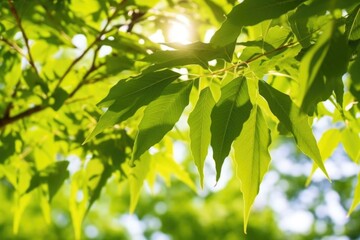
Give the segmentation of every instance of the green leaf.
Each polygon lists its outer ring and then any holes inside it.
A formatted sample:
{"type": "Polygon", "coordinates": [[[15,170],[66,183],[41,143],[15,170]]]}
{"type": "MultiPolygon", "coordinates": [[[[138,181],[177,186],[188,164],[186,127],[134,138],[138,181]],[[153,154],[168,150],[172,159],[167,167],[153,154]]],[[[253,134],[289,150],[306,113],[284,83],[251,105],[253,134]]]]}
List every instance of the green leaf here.
{"type": "Polygon", "coordinates": [[[139,130],[135,140],[132,160],[136,160],[147,150],[162,139],[167,132],[171,130],[180,117],[184,109],[188,105],[189,99],[189,95],[194,81],[184,81],[186,82],[175,83],[168,86],[163,92],[159,98],[149,104],[145,110],[144,115],[139,125],[139,130]]]}
{"type": "Polygon", "coordinates": [[[112,175],[113,170],[112,166],[106,163],[102,163],[102,162],[97,160],[94,160],[90,161],[87,167],[86,172],[88,176],[88,180],[89,196],[90,196],[89,203],[87,207],[87,212],[88,212],[95,201],[100,197],[101,191],[106,184],[108,180],[112,175]]]}
{"type": "Polygon", "coordinates": [[[15,153],[15,148],[16,140],[21,138],[19,134],[18,134],[11,133],[5,136],[3,135],[5,134],[0,134],[0,145],[1,151],[0,160],[0,164],[6,163],[5,162],[6,160],[15,153]]]}
{"type": "Polygon", "coordinates": [[[277,18],[286,13],[294,9],[305,0],[245,0],[245,1],[234,7],[228,15],[226,20],[212,38],[210,42],[216,46],[224,46],[229,44],[235,42],[241,31],[242,27],[247,26],[251,26],[261,22],[265,20],[270,19],[277,18]]]}
{"type": "Polygon", "coordinates": [[[72,175],[70,188],[69,205],[69,209],[71,217],[73,227],[74,231],[75,239],[81,239],[82,230],[82,226],[83,220],[86,214],[88,199],[89,198],[88,194],[87,183],[85,173],[85,171],[81,170],[72,175]]]}
{"type": "Polygon", "coordinates": [[[360,202],[360,174],[358,174],[358,180],[355,188],[353,201],[350,208],[348,212],[348,216],[352,213],[359,204],[360,202]]]}
{"type": "Polygon", "coordinates": [[[42,184],[46,184],[48,185],[49,195],[49,202],[50,202],[65,180],[69,175],[67,169],[69,162],[67,161],[61,161],[57,162],[54,162],[56,163],[50,165],[44,169],[36,173],[31,179],[30,184],[28,188],[25,193],[29,193],[30,192],[41,185],[42,184]]]}
{"type": "Polygon", "coordinates": [[[303,48],[307,48],[312,45],[311,44],[311,40],[310,42],[312,36],[311,31],[307,25],[310,20],[310,18],[312,15],[312,11],[316,10],[307,5],[303,4],[304,5],[299,6],[295,12],[289,16],[289,21],[291,28],[297,39],[302,46],[303,48]]]}
{"type": "MultiPolygon", "coordinates": [[[[174,157],[169,155],[169,154],[164,153],[160,152],[153,156],[154,159],[152,163],[153,165],[150,171],[149,177],[153,179],[156,175],[156,174],[160,176],[164,181],[169,188],[171,184],[171,177],[174,176],[184,183],[195,192],[196,192],[196,187],[188,172],[172,158],[174,157]]],[[[172,142],[171,140],[171,144],[173,144],[172,142]]]]}
{"type": "Polygon", "coordinates": [[[360,39],[360,5],[358,5],[350,14],[346,20],[346,33],[348,40],[350,40],[355,41],[360,39]]]}
{"type": "Polygon", "coordinates": [[[132,213],[134,212],[139,199],[140,193],[141,190],[144,182],[152,166],[152,160],[153,162],[151,155],[148,153],[146,153],[141,156],[140,161],[137,162],[135,166],[130,168],[129,178],[130,192],[130,212],[132,213]]]}
{"type": "Polygon", "coordinates": [[[141,107],[148,104],[159,96],[165,87],[178,78],[181,74],[168,70],[164,70],[162,71],[147,73],[126,81],[121,81],[113,87],[111,89],[109,93],[99,104],[101,106],[107,106],[111,105],[107,111],[102,115],[94,130],[90,134],[85,141],[86,142],[104,130],[105,128],[110,127],[127,119],[133,115],[141,107]]]}
{"type": "Polygon", "coordinates": [[[111,105],[119,101],[125,102],[131,99],[135,99],[145,96],[158,88],[162,89],[175,80],[180,76],[180,74],[170,70],[166,69],[166,70],[159,71],[142,74],[138,76],[131,78],[127,80],[121,80],[115,85],[111,88],[109,94],[102,100],[97,105],[101,107],[106,107],[111,105]]]}
{"type": "Polygon", "coordinates": [[[16,195],[15,197],[16,207],[14,211],[13,226],[13,232],[16,236],[17,233],[18,235],[21,218],[28,205],[30,204],[32,199],[30,194],[20,195],[22,196],[16,195]]]}
{"type": "Polygon", "coordinates": [[[213,108],[215,104],[215,100],[213,99],[212,94],[210,88],[206,88],[201,91],[200,96],[196,105],[194,109],[189,116],[188,123],[190,127],[190,131],[191,149],[194,160],[199,172],[201,185],[203,188],[203,171],[205,159],[207,155],[211,137],[210,129],[211,121],[210,115],[213,108]]]}
{"type": "Polygon", "coordinates": [[[300,150],[314,161],[323,172],[328,178],[328,175],[324,165],[314,136],[310,127],[308,123],[308,116],[300,111],[300,110],[292,101],[289,96],[283,93],[272,87],[263,81],[259,81],[259,91],[262,96],[266,99],[269,105],[270,109],[273,113],[279,120],[292,134],[300,150]]]}
{"type": "Polygon", "coordinates": [[[211,145],[213,149],[213,157],[215,161],[217,174],[216,180],[219,179],[221,172],[221,168],[225,159],[228,155],[233,141],[240,133],[244,123],[248,119],[252,105],[250,101],[246,79],[245,77],[238,77],[233,80],[222,88],[220,100],[213,109],[211,115],[211,145]]]}
{"type": "Polygon", "coordinates": [[[357,132],[355,132],[350,129],[347,128],[343,130],[341,135],[341,139],[345,152],[347,153],[351,160],[355,162],[356,163],[358,163],[360,159],[360,148],[359,150],[360,142],[360,138],[357,132]]]}
{"type": "Polygon", "coordinates": [[[210,44],[200,42],[196,42],[188,45],[176,44],[167,44],[172,47],[178,50],[168,51],[170,50],[156,52],[144,58],[143,61],[154,63],[154,64],[143,71],[147,72],[151,72],[160,69],[186,65],[195,64],[199,65],[204,68],[208,68],[208,62],[214,59],[223,59],[229,62],[232,60],[232,53],[236,45],[232,43],[226,46],[222,47],[214,47],[210,44]]]}
{"type": "Polygon", "coordinates": [[[247,225],[251,208],[260,188],[260,184],[264,176],[268,169],[271,158],[268,149],[271,142],[270,132],[268,128],[264,117],[260,108],[256,104],[252,110],[248,119],[245,123],[239,137],[235,140],[233,145],[235,157],[234,161],[236,164],[236,174],[241,182],[241,190],[243,194],[244,202],[244,231],[246,232],[247,225]]]}
{"type": "Polygon", "coordinates": [[[350,91],[357,101],[360,102],[360,56],[357,56],[357,57],[354,61],[350,67],[349,72],[351,76],[351,82],[350,91]]]}
{"type": "Polygon", "coordinates": [[[60,87],[58,88],[57,88],[53,94],[50,99],[51,99],[55,102],[52,103],[51,101],[50,105],[55,111],[59,110],[64,103],[68,98],[69,94],[62,88],[60,87]]]}
{"type": "MultiPolygon", "coordinates": [[[[337,129],[328,129],[322,136],[318,143],[320,154],[324,162],[331,156],[339,144],[341,138],[341,134],[339,130],[337,129]]],[[[317,170],[317,165],[313,164],[311,172],[308,177],[306,183],[306,187],[310,184],[312,177],[315,172],[316,168],[317,170]]]]}
{"type": "MultiPolygon", "coordinates": [[[[320,100],[313,100],[312,97],[317,97],[318,99],[319,95],[314,96],[310,95],[309,89],[314,86],[314,82],[317,80],[318,82],[322,80],[320,79],[316,79],[320,77],[319,76],[321,68],[327,53],[330,47],[330,40],[332,35],[332,31],[333,25],[328,25],[324,32],[320,37],[318,41],[306,54],[303,58],[301,62],[299,72],[300,72],[299,79],[301,80],[299,84],[300,86],[300,99],[302,108],[307,112],[309,107],[320,100]]],[[[324,88],[316,89],[321,92],[325,90],[324,88]]]]}
{"type": "Polygon", "coordinates": [[[301,109],[306,112],[311,113],[313,112],[318,102],[323,101],[329,98],[334,90],[335,91],[337,100],[341,106],[344,92],[343,88],[342,75],[346,72],[349,59],[348,48],[345,36],[338,31],[335,26],[331,21],[325,28],[317,43],[307,52],[301,62],[299,71],[300,73],[299,77],[301,109]]]}
{"type": "Polygon", "coordinates": [[[211,11],[218,22],[223,22],[221,21],[225,20],[225,13],[222,7],[214,2],[215,1],[209,0],[204,0],[206,4],[205,6],[209,7],[211,10],[211,11]]]}

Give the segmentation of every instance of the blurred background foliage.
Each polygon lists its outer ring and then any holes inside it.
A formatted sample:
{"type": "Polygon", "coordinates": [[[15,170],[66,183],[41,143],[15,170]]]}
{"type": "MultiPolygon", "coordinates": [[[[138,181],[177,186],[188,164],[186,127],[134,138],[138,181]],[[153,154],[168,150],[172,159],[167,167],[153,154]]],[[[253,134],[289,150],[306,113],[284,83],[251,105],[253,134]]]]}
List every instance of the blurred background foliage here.
{"type": "MultiPolygon", "coordinates": [[[[307,177],[311,170],[311,164],[296,148],[293,142],[285,137],[280,137],[272,146],[273,161],[263,183],[251,217],[246,236],[243,231],[243,204],[238,182],[233,176],[228,158],[222,178],[215,186],[214,165],[207,160],[205,187],[200,189],[197,171],[190,156],[188,142],[188,129],[178,126],[181,131],[173,130],[163,144],[168,146],[166,154],[175,158],[168,167],[170,173],[158,167],[161,176],[151,176],[157,180],[148,184],[142,189],[134,215],[129,213],[129,206],[136,204],[136,182],[129,186],[128,178],[132,173],[128,163],[142,110],[127,121],[105,131],[84,145],[82,145],[104,110],[95,106],[117,81],[137,74],[149,64],[140,60],[151,53],[166,48],[166,43],[172,42],[185,43],[201,41],[207,42],[236,2],[232,0],[122,0],[62,0],[2,0],[0,4],[0,233],[0,239],[183,239],[360,239],[359,211],[355,211],[350,218],[345,217],[353,199],[353,190],[357,180],[357,166],[347,158],[341,145],[327,164],[333,183],[316,174],[309,188],[304,188],[307,177]],[[172,35],[173,29],[190,35],[172,35]],[[181,139],[174,143],[172,139],[181,139]],[[176,173],[174,178],[171,171],[176,173]]],[[[247,31],[249,36],[258,36],[262,26],[247,31]]],[[[221,69],[226,65],[220,61],[212,70],[221,69]]],[[[189,66],[188,70],[203,71],[197,66],[189,66]]],[[[255,48],[249,48],[249,55],[259,50],[255,48]]],[[[354,157],[358,147],[355,143],[354,157]]],[[[319,123],[320,127],[330,125],[319,123]]]]}

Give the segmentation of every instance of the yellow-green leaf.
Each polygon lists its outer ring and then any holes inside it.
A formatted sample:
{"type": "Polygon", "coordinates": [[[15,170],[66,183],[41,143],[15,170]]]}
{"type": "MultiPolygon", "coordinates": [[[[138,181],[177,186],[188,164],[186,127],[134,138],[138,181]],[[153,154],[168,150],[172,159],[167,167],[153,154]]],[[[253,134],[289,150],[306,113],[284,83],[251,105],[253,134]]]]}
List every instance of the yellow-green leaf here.
{"type": "Polygon", "coordinates": [[[358,133],[353,131],[350,129],[347,128],[343,130],[341,135],[341,139],[345,152],[347,153],[351,160],[355,162],[357,164],[360,158],[360,147],[359,149],[360,143],[360,138],[358,133]]]}
{"type": "Polygon", "coordinates": [[[144,181],[149,173],[152,160],[152,159],[149,153],[148,152],[144,154],[143,154],[140,160],[141,161],[136,162],[136,163],[135,167],[130,168],[129,178],[130,192],[130,212],[133,213],[135,209],[139,199],[140,194],[144,181]]]}
{"type": "MultiPolygon", "coordinates": [[[[340,133],[341,132],[337,129],[330,129],[324,133],[318,143],[319,150],[321,155],[324,162],[330,157],[336,148],[339,144],[341,136],[340,133]]],[[[306,185],[309,185],[311,181],[312,177],[315,172],[316,169],[318,168],[316,164],[313,164],[311,172],[306,182],[306,185]]]]}
{"type": "Polygon", "coordinates": [[[203,188],[203,169],[206,156],[207,155],[211,137],[210,130],[211,121],[210,116],[212,109],[215,105],[215,101],[212,96],[210,88],[206,88],[201,91],[199,99],[194,109],[189,116],[188,123],[190,128],[191,151],[194,158],[195,163],[198,169],[200,177],[200,183],[203,188]]]}
{"type": "Polygon", "coordinates": [[[352,204],[348,212],[348,216],[349,215],[353,212],[360,202],[360,173],[358,176],[358,180],[357,184],[355,188],[354,196],[352,204]]]}
{"type": "Polygon", "coordinates": [[[259,81],[259,91],[262,96],[266,99],[269,105],[270,109],[273,113],[286,128],[289,131],[293,134],[295,140],[297,145],[301,151],[312,159],[324,173],[328,178],[329,178],[321,157],[319,149],[317,145],[316,140],[309,125],[308,120],[308,116],[305,114],[294,104],[289,96],[272,87],[263,81],[259,81]]]}
{"type": "Polygon", "coordinates": [[[241,182],[241,190],[243,194],[244,204],[244,231],[246,232],[247,225],[251,208],[260,188],[260,184],[265,174],[268,170],[268,168],[271,158],[268,149],[271,142],[270,132],[268,128],[264,117],[260,108],[255,104],[251,112],[248,120],[244,123],[242,131],[239,136],[235,141],[233,145],[235,156],[234,162],[236,163],[236,174],[241,182]]]}
{"type": "Polygon", "coordinates": [[[193,181],[186,170],[181,167],[172,157],[166,154],[160,153],[158,153],[153,156],[154,160],[153,162],[154,166],[151,168],[152,174],[150,175],[154,175],[157,174],[164,179],[165,182],[169,187],[171,183],[171,176],[173,175],[177,178],[184,183],[194,191],[196,191],[196,187],[193,181]]]}
{"type": "Polygon", "coordinates": [[[71,186],[69,200],[69,208],[73,226],[75,238],[77,240],[81,240],[82,226],[83,220],[85,216],[87,208],[87,204],[89,196],[87,187],[87,183],[85,173],[82,169],[73,175],[71,181],[71,186]]]}

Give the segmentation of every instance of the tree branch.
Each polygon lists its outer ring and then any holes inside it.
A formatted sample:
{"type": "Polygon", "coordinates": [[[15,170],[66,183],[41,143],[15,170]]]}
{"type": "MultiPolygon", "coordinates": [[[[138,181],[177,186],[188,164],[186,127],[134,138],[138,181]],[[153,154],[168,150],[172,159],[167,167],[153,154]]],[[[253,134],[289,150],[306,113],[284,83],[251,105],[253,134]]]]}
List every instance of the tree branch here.
{"type": "Polygon", "coordinates": [[[35,65],[34,60],[31,53],[30,49],[29,40],[25,31],[22,25],[21,20],[14,5],[13,4],[13,0],[8,0],[8,3],[10,7],[10,10],[15,19],[18,26],[21,32],[24,39],[25,45],[27,50],[28,58],[29,63],[31,66],[35,71],[37,75],[39,75],[38,71],[35,65]]]}
{"type": "Polygon", "coordinates": [[[12,123],[23,118],[30,116],[35,113],[39,112],[47,108],[49,106],[44,106],[38,105],[36,106],[16,115],[12,117],[5,117],[1,119],[0,120],[0,129],[6,126],[7,125],[12,123]]]}
{"type": "Polygon", "coordinates": [[[0,41],[4,42],[6,44],[11,48],[13,49],[23,57],[29,62],[29,58],[16,43],[13,43],[7,39],[2,36],[0,36],[0,41]]]}
{"type": "Polygon", "coordinates": [[[69,66],[64,73],[60,78],[56,86],[55,90],[60,86],[63,81],[73,68],[97,43],[101,40],[102,36],[106,33],[106,29],[107,29],[111,22],[117,15],[117,13],[120,8],[126,1],[127,0],[123,0],[115,9],[114,13],[110,16],[109,16],[107,21],[105,25],[93,42],[88,46],[80,56],[75,59],[74,60],[69,66]]]}
{"type": "MultiPolygon", "coordinates": [[[[106,30],[110,23],[117,15],[117,11],[125,4],[127,0],[122,0],[118,5],[115,10],[113,14],[109,17],[106,24],[92,44],[90,44],[86,50],[77,58],[73,61],[65,72],[60,79],[55,89],[56,90],[60,85],[63,80],[68,74],[76,64],[78,62],[82,59],[85,55],[101,38],[107,31],[106,30]]],[[[8,125],[26,117],[28,117],[34,114],[42,111],[48,108],[50,105],[36,105],[35,107],[25,110],[25,111],[13,116],[10,116],[10,113],[3,116],[0,120],[0,129],[1,129],[8,125]]],[[[68,99],[71,99],[75,94],[75,93],[81,89],[81,87],[85,85],[89,75],[103,65],[95,66],[97,52],[100,48],[99,46],[95,51],[94,59],[93,60],[92,65],[85,74],[80,82],[70,94],[69,93],[68,99]]],[[[15,97],[16,91],[11,95],[15,97]]],[[[10,5],[13,6],[13,4],[8,0],[10,5]]],[[[12,13],[15,10],[11,9],[12,13]]],[[[24,39],[28,39],[25,36],[24,39]]],[[[32,64],[34,62],[31,60],[32,64]]],[[[14,16],[18,16],[17,14],[14,16]]]]}

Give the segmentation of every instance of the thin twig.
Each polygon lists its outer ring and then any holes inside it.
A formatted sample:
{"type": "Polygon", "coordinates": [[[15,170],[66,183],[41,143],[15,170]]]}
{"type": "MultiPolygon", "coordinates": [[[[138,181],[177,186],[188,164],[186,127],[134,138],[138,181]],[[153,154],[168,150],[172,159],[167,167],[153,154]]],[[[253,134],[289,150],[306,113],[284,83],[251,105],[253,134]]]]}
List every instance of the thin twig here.
{"type": "Polygon", "coordinates": [[[0,41],[4,42],[5,43],[10,47],[13,49],[23,57],[29,62],[29,58],[16,43],[13,43],[7,39],[2,36],[0,36],[0,41]]]}
{"type": "Polygon", "coordinates": [[[226,72],[237,68],[241,66],[247,66],[252,62],[253,62],[262,57],[273,54],[274,53],[282,50],[293,46],[298,44],[300,44],[296,41],[288,44],[284,45],[272,50],[255,56],[245,61],[240,62],[232,65],[229,67],[221,69],[217,71],[211,73],[211,75],[216,75],[220,73],[226,72]]]}
{"type": "Polygon", "coordinates": [[[88,79],[88,77],[91,73],[95,71],[100,67],[103,65],[100,65],[96,66],[96,61],[98,52],[100,49],[100,47],[96,47],[98,48],[95,50],[91,66],[90,67],[84,75],[82,79],[69,95],[69,98],[73,97],[76,93],[76,92],[80,90],[81,87],[85,84],[88,79]]]}
{"type": "MultiPolygon", "coordinates": [[[[0,130],[6,126],[19,120],[30,116],[34,114],[42,111],[48,108],[50,105],[37,105],[25,111],[13,116],[7,115],[0,118],[0,130]]],[[[82,55],[82,57],[75,59],[68,69],[62,77],[63,80],[66,76],[72,69],[77,62],[81,60],[81,58],[101,39],[102,35],[106,33],[106,29],[109,25],[111,21],[116,17],[117,12],[121,7],[128,0],[124,0],[119,3],[114,12],[108,19],[108,21],[105,26],[96,39],[88,48],[82,55]]],[[[86,72],[82,80],[76,88],[69,94],[68,98],[72,97],[86,82],[87,79],[90,74],[91,73],[103,65],[95,66],[96,57],[94,56],[92,67],[86,72]]],[[[13,7],[10,11],[14,12],[13,4],[8,0],[11,7],[13,7]]],[[[20,21],[15,9],[15,18],[18,18],[17,21],[20,21]]],[[[23,39],[28,39],[26,33],[23,39]]],[[[16,96],[16,92],[13,92],[12,96],[16,96]]],[[[33,61],[29,59],[30,65],[33,61]]],[[[60,86],[59,82],[56,88],[60,86]]],[[[23,34],[26,32],[22,31],[23,34]]],[[[30,53],[29,58],[30,58],[31,54],[30,53]]]]}
{"type": "Polygon", "coordinates": [[[120,7],[126,0],[124,0],[117,6],[114,12],[108,19],[105,25],[93,42],[85,49],[83,53],[72,62],[61,77],[60,78],[56,86],[55,90],[58,88],[66,77],[78,62],[95,46],[106,32],[107,32],[107,28],[110,24],[113,19],[115,18],[120,7]]]}
{"type": "Polygon", "coordinates": [[[34,62],[30,49],[29,40],[25,31],[22,25],[21,20],[14,5],[13,4],[13,0],[8,0],[8,3],[10,7],[10,10],[15,19],[18,26],[21,32],[24,39],[25,44],[27,51],[28,58],[29,63],[32,67],[38,76],[39,76],[39,74],[34,62]]]}

